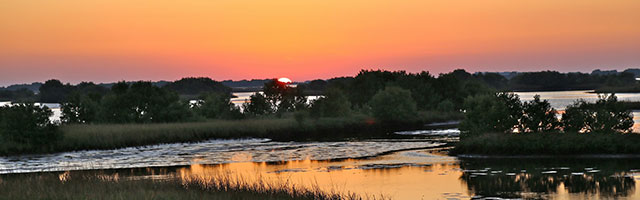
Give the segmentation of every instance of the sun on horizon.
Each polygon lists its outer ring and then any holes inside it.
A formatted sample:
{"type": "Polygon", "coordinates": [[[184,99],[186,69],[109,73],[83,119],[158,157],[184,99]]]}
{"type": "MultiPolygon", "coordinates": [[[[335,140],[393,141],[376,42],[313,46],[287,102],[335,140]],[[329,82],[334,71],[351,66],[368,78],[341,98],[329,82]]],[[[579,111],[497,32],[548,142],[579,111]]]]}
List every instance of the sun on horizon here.
{"type": "Polygon", "coordinates": [[[287,84],[293,83],[292,82],[289,78],[283,77],[282,77],[278,79],[278,83],[279,82],[287,84]]]}

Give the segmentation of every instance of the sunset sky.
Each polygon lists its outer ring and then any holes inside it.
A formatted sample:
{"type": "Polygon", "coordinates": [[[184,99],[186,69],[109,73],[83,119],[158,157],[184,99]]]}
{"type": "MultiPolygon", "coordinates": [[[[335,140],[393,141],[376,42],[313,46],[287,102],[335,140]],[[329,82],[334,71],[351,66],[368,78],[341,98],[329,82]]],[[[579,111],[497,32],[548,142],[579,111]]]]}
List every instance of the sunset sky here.
{"type": "Polygon", "coordinates": [[[0,0],[0,85],[27,83],[55,78],[74,83],[81,81],[108,82],[122,80],[173,80],[187,76],[207,76],[217,80],[263,78],[286,76],[296,81],[356,74],[361,69],[406,70],[412,72],[426,70],[436,74],[462,68],[472,71],[535,71],[548,69],[563,71],[590,71],[594,69],[620,69],[640,67],[640,1],[624,0],[582,0],[568,1],[546,0],[257,0],[0,0]]]}

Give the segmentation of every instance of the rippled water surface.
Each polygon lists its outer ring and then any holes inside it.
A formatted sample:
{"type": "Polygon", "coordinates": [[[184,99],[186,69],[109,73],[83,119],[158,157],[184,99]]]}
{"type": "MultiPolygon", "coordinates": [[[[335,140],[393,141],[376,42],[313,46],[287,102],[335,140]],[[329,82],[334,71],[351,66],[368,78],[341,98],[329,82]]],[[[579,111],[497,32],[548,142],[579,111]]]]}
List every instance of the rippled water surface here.
{"type": "Polygon", "coordinates": [[[104,169],[167,166],[202,164],[216,164],[236,162],[270,162],[300,160],[325,160],[374,156],[383,153],[406,149],[425,148],[437,146],[443,143],[421,140],[379,140],[331,142],[275,142],[268,139],[244,139],[242,140],[213,140],[197,143],[189,143],[167,144],[111,150],[80,151],[54,154],[7,157],[0,157],[0,174],[51,171],[79,170],[90,169],[104,169]]]}

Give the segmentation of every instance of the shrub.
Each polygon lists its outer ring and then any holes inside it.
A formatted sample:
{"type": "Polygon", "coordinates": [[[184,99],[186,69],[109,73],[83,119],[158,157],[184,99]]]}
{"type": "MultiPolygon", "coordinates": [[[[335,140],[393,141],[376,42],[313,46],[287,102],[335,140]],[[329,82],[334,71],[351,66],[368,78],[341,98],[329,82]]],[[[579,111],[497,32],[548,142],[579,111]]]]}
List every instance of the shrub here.
{"type": "Polygon", "coordinates": [[[568,107],[562,117],[562,123],[564,126],[565,131],[598,132],[621,132],[625,133],[630,132],[633,125],[633,118],[631,112],[627,110],[625,105],[617,100],[617,96],[613,95],[601,95],[595,103],[589,103],[583,100],[576,101],[574,104],[568,107]]]}
{"type": "Polygon", "coordinates": [[[399,121],[414,120],[417,115],[417,107],[415,102],[411,96],[411,92],[407,90],[397,87],[386,87],[385,89],[377,92],[370,101],[369,103],[372,109],[373,116],[377,119],[383,121],[399,121]]]}

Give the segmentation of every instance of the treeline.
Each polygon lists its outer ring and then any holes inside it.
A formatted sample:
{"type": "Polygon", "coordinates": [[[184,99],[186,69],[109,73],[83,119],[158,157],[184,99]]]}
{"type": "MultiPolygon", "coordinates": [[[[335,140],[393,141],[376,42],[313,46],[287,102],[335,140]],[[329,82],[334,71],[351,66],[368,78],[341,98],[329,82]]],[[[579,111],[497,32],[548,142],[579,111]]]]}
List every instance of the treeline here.
{"type": "Polygon", "coordinates": [[[623,73],[600,74],[574,73],[562,73],[555,71],[543,71],[541,72],[529,72],[521,73],[506,82],[506,87],[498,89],[503,89],[515,91],[546,91],[569,90],[585,90],[598,89],[606,87],[624,87],[637,84],[634,73],[622,72],[623,73]]]}
{"type": "Polygon", "coordinates": [[[34,92],[28,89],[22,88],[23,89],[11,90],[0,90],[0,101],[9,101],[26,102],[30,102],[37,101],[38,99],[34,92]]]}
{"type": "MultiPolygon", "coordinates": [[[[268,118],[293,117],[301,125],[310,120],[324,118],[348,118],[354,116],[360,119],[366,118],[368,123],[402,126],[409,124],[422,124],[430,120],[448,120],[465,118],[460,127],[467,134],[490,132],[577,132],[629,132],[633,122],[628,111],[613,95],[605,97],[594,103],[580,101],[566,109],[561,120],[555,117],[556,111],[552,109],[547,101],[541,101],[537,96],[533,101],[522,103],[515,94],[500,92],[496,88],[504,87],[504,77],[493,73],[470,74],[462,69],[436,76],[428,72],[410,73],[403,71],[363,70],[353,77],[342,77],[325,80],[317,80],[304,84],[294,85],[283,83],[273,79],[264,83],[262,92],[256,92],[241,106],[233,105],[231,90],[219,82],[206,78],[187,78],[161,85],[143,81],[135,82],[119,82],[108,88],[88,82],[76,85],[64,84],[56,80],[49,80],[40,87],[38,97],[40,102],[60,102],[62,113],[61,122],[65,124],[109,124],[191,122],[212,119],[234,120],[252,118],[268,118]],[[318,91],[324,96],[312,101],[308,100],[307,91],[318,91]]],[[[59,133],[55,125],[48,118],[52,111],[29,103],[20,103],[0,109],[0,144],[39,144],[43,141],[54,141],[59,133]]]]}
{"type": "MultiPolygon", "coordinates": [[[[207,78],[199,77],[197,78],[185,78],[174,82],[166,81],[159,81],[151,82],[154,86],[163,87],[170,85],[175,88],[181,97],[186,98],[191,98],[196,97],[199,91],[213,88],[220,91],[256,91],[262,88],[263,85],[271,79],[263,79],[241,80],[237,81],[227,80],[219,82],[207,78]]],[[[30,84],[16,84],[5,87],[0,87],[0,101],[26,102],[41,101],[40,95],[38,94],[40,91],[40,87],[45,84],[41,82],[35,82],[30,84]]],[[[92,84],[106,89],[110,88],[117,83],[103,83],[95,84],[91,82],[84,82],[80,84],[92,84]]],[[[54,84],[59,86],[63,84],[57,80],[49,80],[54,84]]],[[[73,85],[66,84],[67,89],[71,89],[75,86],[73,85]]],[[[135,82],[127,82],[129,85],[135,82]]],[[[47,97],[42,97],[45,99],[50,99],[47,97]]],[[[55,102],[46,102],[49,103],[57,103],[55,102]]]]}
{"type": "Polygon", "coordinates": [[[460,129],[468,135],[502,132],[507,134],[516,132],[521,134],[550,132],[591,133],[630,133],[633,125],[633,116],[624,103],[618,101],[616,95],[603,95],[593,104],[580,99],[566,108],[560,119],[556,116],[558,112],[551,106],[547,100],[542,100],[536,95],[533,100],[522,103],[518,96],[512,93],[496,93],[498,94],[476,96],[467,98],[464,104],[465,118],[460,125],[460,129]]]}
{"type": "Polygon", "coordinates": [[[493,89],[486,84],[487,75],[473,75],[463,70],[458,70],[435,77],[427,72],[411,73],[400,71],[363,70],[357,76],[337,78],[326,81],[314,81],[296,86],[279,82],[274,79],[263,84],[263,92],[257,92],[240,108],[230,102],[231,89],[209,78],[187,78],[166,84],[160,87],[150,82],[120,82],[113,85],[109,89],[89,82],[84,82],[77,85],[64,84],[57,80],[49,80],[40,87],[39,100],[43,102],[58,102],[62,104],[62,123],[151,123],[201,120],[205,118],[218,119],[237,119],[273,115],[279,117],[286,113],[301,112],[300,116],[327,117],[347,116],[353,112],[375,116],[382,121],[414,120],[421,111],[455,112],[461,108],[464,99],[468,96],[494,93],[493,89]],[[311,103],[304,94],[306,90],[319,90],[325,95],[311,103]]]}
{"type": "MultiPolygon", "coordinates": [[[[263,91],[254,93],[240,108],[231,102],[230,90],[219,86],[217,82],[204,78],[189,78],[174,82],[161,87],[149,82],[118,82],[108,89],[92,83],[83,83],[76,85],[63,84],[55,79],[44,83],[40,89],[40,99],[49,102],[60,102],[62,112],[61,123],[66,124],[113,124],[146,123],[189,122],[211,119],[224,119],[228,120],[254,118],[292,117],[301,124],[310,119],[342,117],[344,119],[352,116],[359,118],[376,119],[371,123],[400,124],[415,123],[420,124],[426,119],[448,120],[447,117],[459,118],[458,112],[464,99],[470,96],[495,93],[491,87],[487,86],[477,77],[462,70],[458,70],[435,77],[427,72],[415,73],[364,70],[352,78],[337,78],[329,81],[322,92],[326,95],[310,102],[304,94],[305,86],[297,86],[280,82],[275,79],[264,83],[263,91]],[[183,94],[197,95],[192,102],[179,96],[179,92],[183,94]]],[[[49,120],[51,112],[48,108],[36,106],[32,103],[19,103],[0,109],[0,141],[8,152],[22,152],[22,148],[29,152],[35,152],[30,144],[54,143],[61,135],[54,123],[49,120]],[[11,147],[5,145],[17,145],[11,147]]],[[[52,145],[42,145],[43,149],[52,145]]]]}
{"type": "MultiPolygon", "coordinates": [[[[613,89],[620,89],[621,92],[638,92],[637,88],[640,88],[640,86],[635,79],[635,74],[629,72],[613,73],[562,73],[555,71],[525,72],[516,74],[509,78],[509,79],[499,73],[486,72],[470,74],[462,70],[457,70],[449,74],[458,74],[457,78],[466,79],[472,78],[496,90],[503,91],[549,91],[572,90],[588,90],[617,91],[613,89]]],[[[345,78],[337,78],[326,80],[316,80],[300,85],[313,91],[322,91],[333,82],[344,80],[349,80],[354,78],[347,77],[345,78]]]]}
{"type": "MultiPolygon", "coordinates": [[[[514,73],[510,74],[508,78],[498,73],[486,72],[470,74],[463,70],[457,70],[443,75],[448,76],[442,78],[433,76],[427,72],[429,78],[419,77],[413,77],[419,79],[441,79],[441,81],[426,81],[433,86],[440,82],[444,82],[452,76],[464,80],[473,79],[493,89],[500,91],[548,91],[571,90],[595,90],[599,93],[624,92],[640,92],[640,85],[635,79],[637,70],[628,69],[622,72],[595,71],[590,74],[577,72],[567,73],[562,73],[555,71],[549,71],[514,73]]],[[[37,83],[0,89],[0,101],[39,101],[49,103],[64,102],[64,97],[73,91],[75,87],[101,87],[103,91],[116,84],[95,84],[87,82],[74,86],[68,84],[64,85],[56,80],[50,80],[42,84],[37,83]],[[38,95],[33,92],[34,87],[46,88],[44,94],[40,89],[38,95]],[[53,90],[57,93],[46,93],[47,89],[53,90]]],[[[160,81],[151,83],[159,87],[172,89],[184,98],[194,98],[204,91],[231,92],[233,87],[237,90],[255,91],[255,88],[263,85],[270,81],[267,79],[263,80],[239,81],[227,81],[219,82],[206,78],[186,78],[173,82],[160,81]]],[[[340,77],[327,80],[315,80],[299,84],[305,95],[321,95],[331,86],[348,84],[359,77],[340,77]]],[[[385,75],[374,75],[373,71],[369,71],[366,76],[376,79],[383,79],[387,80],[398,79],[394,73],[405,73],[402,72],[376,71],[385,75]]],[[[362,98],[373,96],[370,92],[380,88],[374,84],[369,88],[368,95],[362,98]]],[[[365,77],[360,77],[360,81],[353,83],[359,85],[365,77]]],[[[359,105],[363,100],[356,100],[359,105]]]]}

